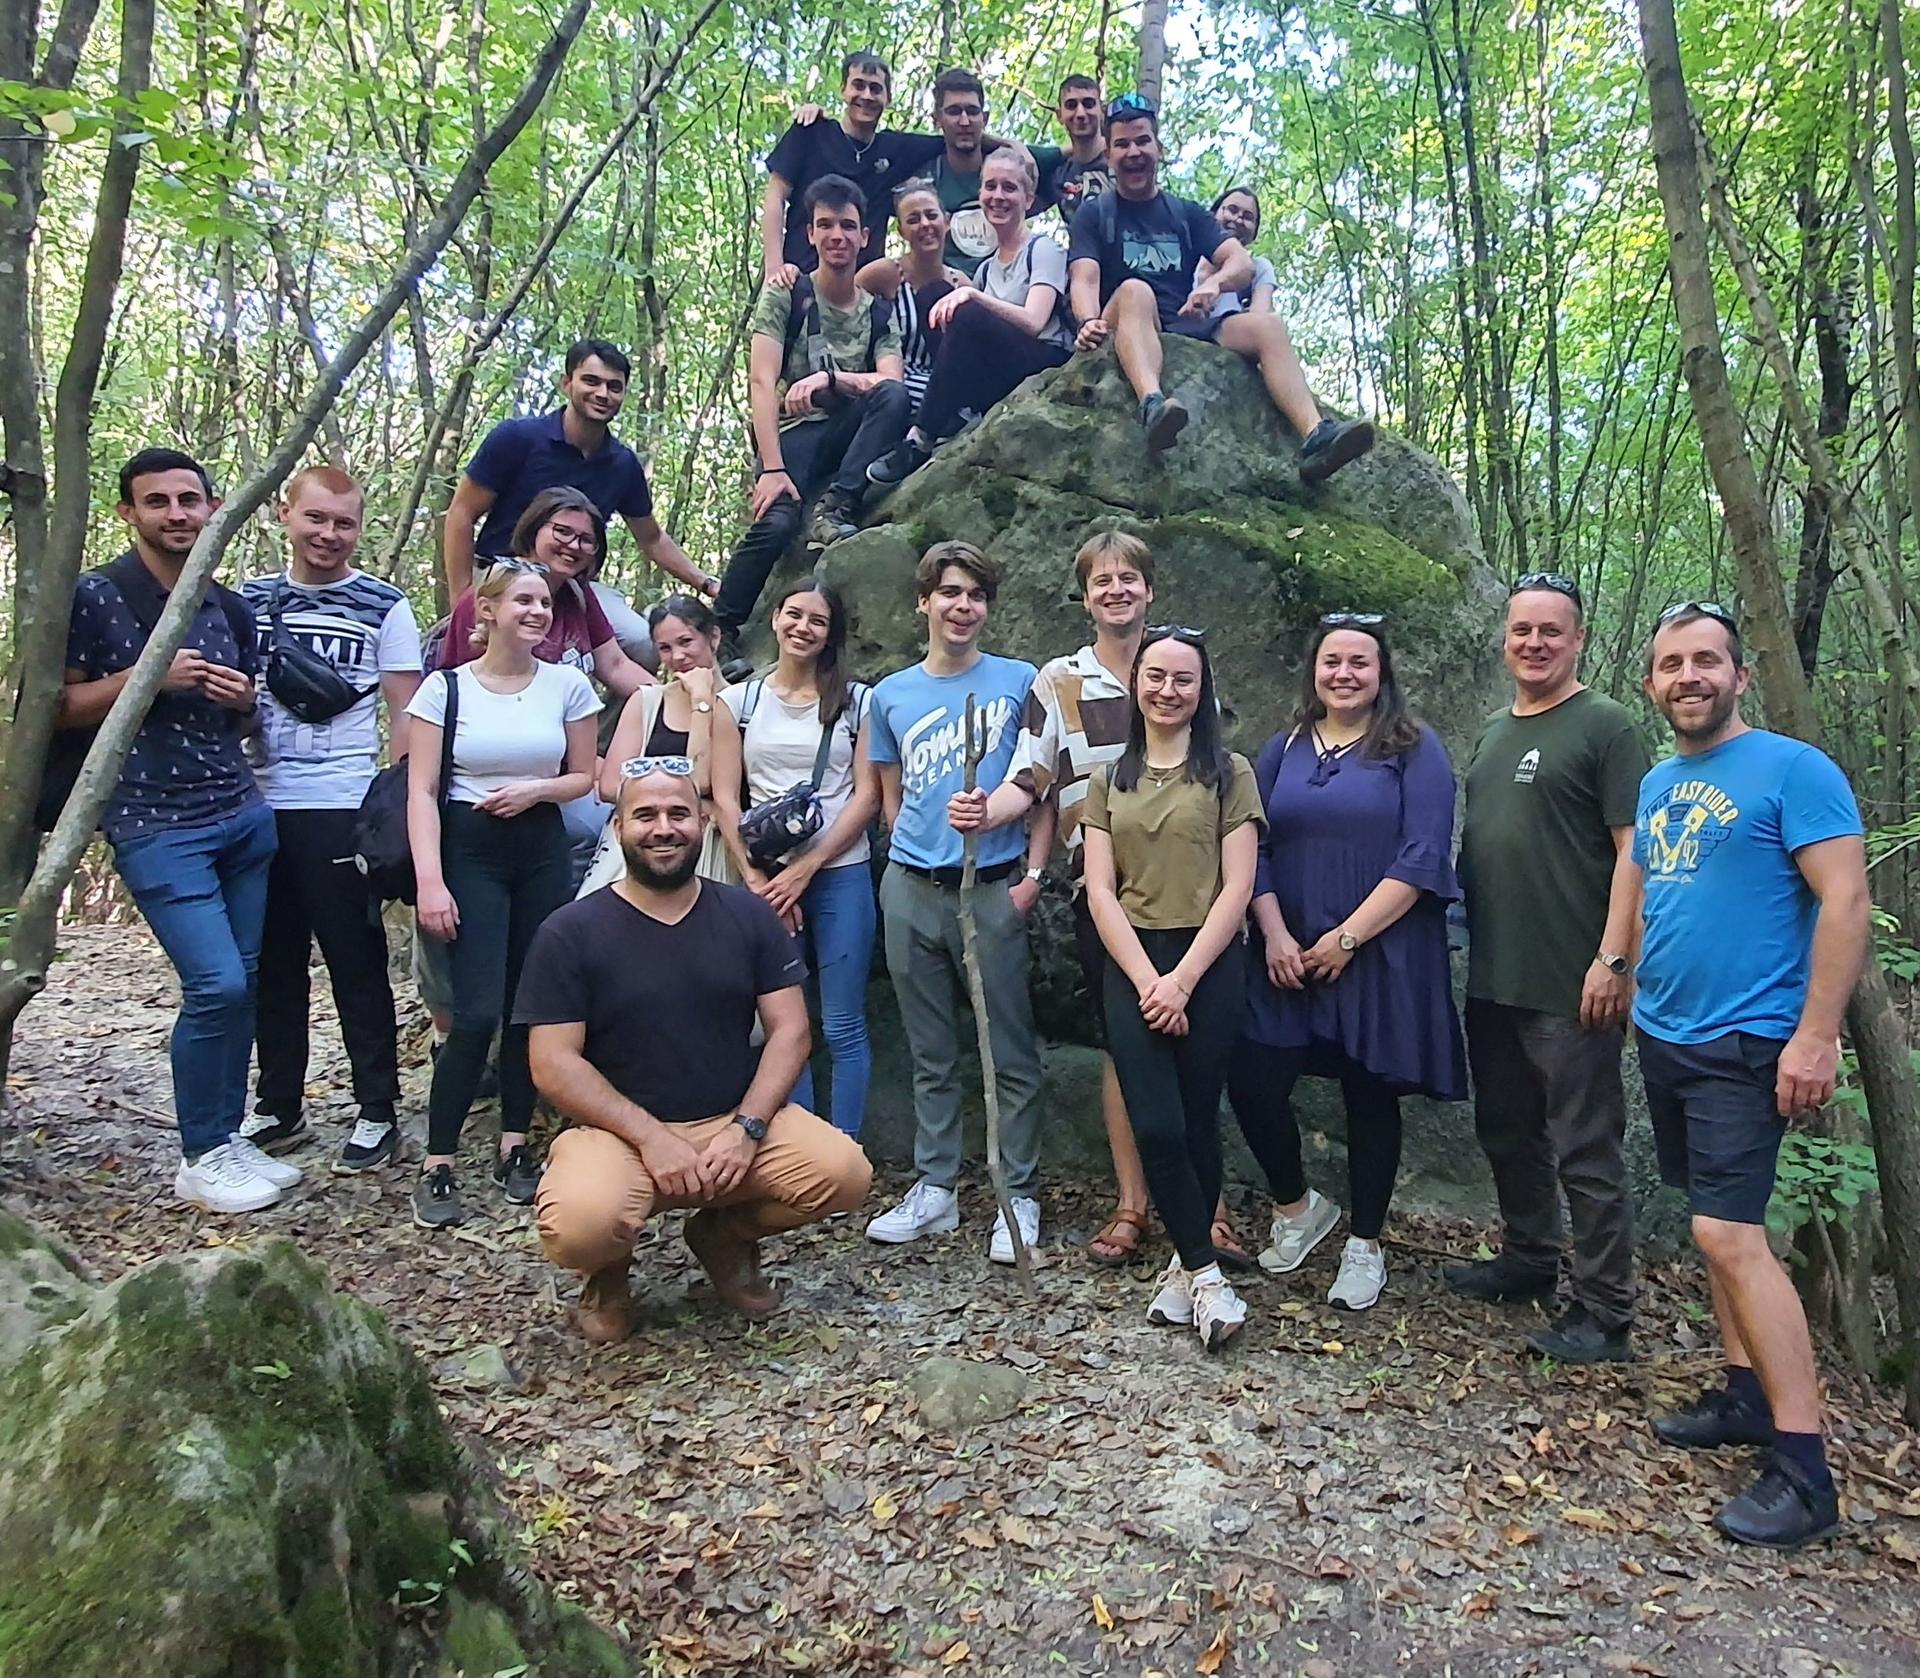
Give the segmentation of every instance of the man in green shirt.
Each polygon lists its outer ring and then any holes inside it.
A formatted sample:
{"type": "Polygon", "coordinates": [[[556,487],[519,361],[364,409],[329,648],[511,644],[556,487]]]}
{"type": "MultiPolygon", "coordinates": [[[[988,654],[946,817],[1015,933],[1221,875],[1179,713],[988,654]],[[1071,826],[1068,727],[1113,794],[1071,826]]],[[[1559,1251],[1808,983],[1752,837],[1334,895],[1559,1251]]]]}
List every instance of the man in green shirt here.
{"type": "Polygon", "coordinates": [[[980,176],[985,151],[992,143],[986,132],[987,112],[983,85],[976,74],[963,68],[943,71],[933,85],[934,123],[945,143],[943,154],[933,160],[927,174],[950,221],[943,254],[946,265],[971,276],[983,260],[994,254],[998,242],[980,207],[980,176]]]}
{"type": "Polygon", "coordinates": [[[1509,598],[1503,654],[1515,685],[1512,705],[1488,720],[1468,759],[1459,868],[1470,934],[1466,1029],[1475,1093],[1476,1130],[1492,1166],[1504,1227],[1502,1251],[1490,1261],[1448,1269],[1444,1278],[1455,1292],[1492,1301],[1554,1297],[1565,1238],[1559,1203],[1564,1189],[1572,1225],[1571,1305],[1550,1328],[1527,1336],[1530,1350],[1566,1363],[1627,1360],[1633,1303],[1630,1205],[1622,1153],[1625,1119],[1619,1059],[1631,996],[1639,890],[1631,846],[1639,785],[1650,761],[1624,708],[1580,683],[1577,666],[1585,637],[1582,600],[1572,579],[1538,571],[1518,579],[1509,598]]]}
{"type": "Polygon", "coordinates": [[[829,174],[814,182],[803,196],[808,238],[819,259],[814,274],[798,276],[791,288],[772,280],[762,286],[751,320],[750,411],[758,464],[750,506],[753,523],[733,552],[715,603],[728,664],[737,658],[737,637],[773,568],[799,531],[806,502],[819,496],[809,543],[819,549],[854,532],[866,486],[866,468],[899,444],[910,418],[900,342],[888,305],[859,291],[854,278],[868,239],[864,194],[846,178],[829,174]]]}

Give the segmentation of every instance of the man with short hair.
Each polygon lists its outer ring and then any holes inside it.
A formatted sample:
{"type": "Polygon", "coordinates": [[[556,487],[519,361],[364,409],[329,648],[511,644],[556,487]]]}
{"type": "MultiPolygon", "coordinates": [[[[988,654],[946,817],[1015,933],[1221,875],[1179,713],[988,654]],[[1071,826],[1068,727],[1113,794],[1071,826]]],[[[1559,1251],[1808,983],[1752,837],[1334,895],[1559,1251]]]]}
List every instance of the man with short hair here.
{"type": "MultiPolygon", "coordinates": [[[[1026,662],[984,653],[979,645],[1001,577],[1000,567],[970,543],[946,540],[928,549],[916,569],[917,610],[928,620],[926,659],[877,683],[870,706],[870,756],[879,773],[891,845],[880,891],[888,965],[913,1063],[916,1182],[902,1202],[868,1223],[868,1237],[899,1244],[958,1228],[957,1182],[962,1161],[963,1130],[958,1066],[967,987],[958,916],[964,840],[949,822],[949,803],[963,785],[968,754],[967,711],[971,700],[980,755],[976,785],[990,795],[1006,777],[1035,670],[1026,662]]],[[[1039,1239],[1038,1169],[1041,1066],[1028,989],[1028,952],[1024,922],[1011,894],[1026,846],[1020,829],[1011,825],[980,835],[974,896],[977,953],[997,1078],[1005,1182],[1023,1240],[1031,1248],[1039,1239]]],[[[1013,1234],[1000,1215],[990,1238],[989,1260],[1013,1263],[1013,1234]]]]}
{"type": "MultiPolygon", "coordinates": [[[[240,736],[254,712],[257,632],[252,613],[238,595],[211,583],[122,766],[101,823],[121,877],[180,978],[181,1005],[171,1038],[172,1091],[183,1151],[174,1186],[178,1198],[214,1212],[250,1212],[271,1205],[302,1176],[298,1169],[267,1157],[241,1135],[255,1022],[255,979],[276,826],[244,757],[240,736]]],[[[132,547],[110,565],[81,577],[75,587],[57,729],[94,729],[105,719],[157,624],[196,540],[219,506],[204,467],[180,450],[149,447],[120,469],[117,514],[132,534],[132,547]]]]}
{"type": "Polygon", "coordinates": [[[969,276],[997,249],[997,238],[980,205],[980,178],[985,149],[989,142],[984,87],[979,77],[970,70],[955,68],[941,72],[933,86],[934,122],[945,144],[926,172],[949,219],[943,254],[947,266],[969,276]]]}
{"type": "Polygon", "coordinates": [[[1213,314],[1219,299],[1252,283],[1252,258],[1201,205],[1163,192],[1157,179],[1161,160],[1157,109],[1138,94],[1126,94],[1107,106],[1106,149],[1115,189],[1083,205],[1073,221],[1069,266],[1072,312],[1081,322],[1076,347],[1091,351],[1112,338],[1121,368],[1139,400],[1138,418],[1154,457],[1173,446],[1189,417],[1183,404],[1162,391],[1162,333],[1214,342],[1257,364],[1272,402],[1301,438],[1299,473],[1304,482],[1318,482],[1374,445],[1372,422],[1323,419],[1280,316],[1260,313],[1213,314]],[[1194,278],[1202,257],[1213,265],[1206,278],[1194,278]]]}
{"type": "Polygon", "coordinates": [[[1112,178],[1106,153],[1099,84],[1093,77],[1079,74],[1067,76],[1060,85],[1056,112],[1069,141],[1066,147],[1038,145],[1031,148],[1040,172],[1040,186],[1033,213],[1037,215],[1050,208],[1058,208],[1063,225],[1070,229],[1082,205],[1112,189],[1112,178]]]}
{"type": "Polygon", "coordinates": [[[563,484],[585,492],[607,522],[621,516],[648,559],[688,587],[711,596],[718,581],[694,565],[658,521],[645,469],[631,448],[612,433],[611,426],[625,404],[631,365],[625,353],[607,340],[588,338],[568,347],[560,387],[566,405],[550,413],[504,420],[487,434],[463,473],[447,511],[443,539],[443,559],[450,598],[457,600],[471,584],[476,556],[484,560],[510,556],[512,531],[536,494],[563,484]]]}
{"type": "Polygon", "coordinates": [[[1572,578],[1536,571],[1516,580],[1507,603],[1504,657],[1515,686],[1512,703],[1486,722],[1468,760],[1459,865],[1470,935],[1466,1019],[1478,1135],[1492,1168],[1504,1229],[1501,1251],[1489,1261],[1447,1269],[1444,1280],[1455,1292],[1489,1301],[1554,1298],[1565,1240],[1561,1193],[1571,1214],[1571,1305],[1553,1326],[1527,1336],[1529,1350],[1567,1364],[1627,1360],[1634,1300],[1631,1205],[1623,1154],[1626,1117],[1619,1063],[1632,986],[1640,873],[1632,855],[1634,816],[1648,758],[1625,708],[1583,685],[1578,674],[1585,633],[1582,599],[1572,578]]]}
{"type": "Polygon", "coordinates": [[[595,1343],[622,1339],[631,1325],[628,1270],[635,1241],[649,1217],[662,1208],[697,1208],[685,1236],[723,1304],[762,1317],[778,1305],[758,1263],[760,1239],[857,1208],[870,1188],[871,1169],[857,1143],[788,1098],[807,1060],[810,1039],[801,956],[773,910],[745,888],[697,878],[706,817],[688,758],[655,756],[627,764],[615,816],[628,871],[624,878],[553,913],[535,936],[517,993],[514,1021],[530,1027],[530,1062],[537,1089],[573,1124],[553,1142],[537,1196],[539,1235],[550,1260],[586,1276],[576,1324],[595,1343]],[[757,1052],[750,1041],[756,1019],[766,1038],[757,1052]]]}
{"type": "Polygon", "coordinates": [[[326,965],[351,1072],[358,1119],[332,1167],[343,1174],[369,1170],[397,1158],[399,1088],[396,1023],[384,927],[354,858],[357,812],[380,763],[378,707],[385,703],[393,758],[406,755],[407,706],[421,682],[421,639],[404,592],[352,566],[363,528],[364,494],[356,479],[323,464],[302,469],[288,482],[278,517],[288,537],[289,562],[283,575],[249,580],[241,590],[258,623],[260,664],[271,671],[276,647],[297,648],[334,670],[351,701],[333,715],[297,714],[265,683],[259,695],[260,728],[247,744],[256,779],[274,814],[278,845],[269,876],[258,989],[256,1112],[240,1133],[266,1153],[284,1153],[309,1134],[302,1108],[308,1062],[311,947],[316,938],[326,965]]]}
{"type": "Polygon", "coordinates": [[[1702,1449],[1734,1444],[1773,1447],[1757,1481],[1721,1509],[1714,1524],[1736,1541],[1789,1550],[1831,1532],[1838,1524],[1837,1498],[1823,1449],[1817,1372],[1801,1298],[1768,1244],[1765,1220],[1780,1145],[1792,1117],[1822,1107],[1834,1094],[1843,1014],[1867,957],[1870,909],[1861,818],[1844,774],[1822,752],[1804,742],[1748,726],[1739,711],[1749,680],[1737,625],[1719,606],[1687,601],[1662,614],[1649,651],[1644,690],[1674,729],[1676,755],[1650,770],[1639,791],[1633,853],[1644,874],[1642,951],[1632,1014],[1663,1180],[1688,1192],[1694,1237],[1706,1263],[1727,1366],[1725,1384],[1684,1411],[1655,1419],[1655,1432],[1669,1444],[1702,1449]]]}
{"type": "Polygon", "coordinates": [[[831,174],[811,184],[804,197],[809,239],[819,258],[818,270],[789,286],[769,280],[754,306],[749,360],[750,413],[758,465],[750,505],[753,522],[734,550],[715,603],[730,667],[737,659],[737,639],[777,561],[799,531],[805,504],[818,497],[809,543],[817,550],[854,533],[867,486],[866,468],[899,443],[910,417],[900,340],[889,305],[860,291],[854,277],[868,241],[865,198],[854,183],[831,174]]]}

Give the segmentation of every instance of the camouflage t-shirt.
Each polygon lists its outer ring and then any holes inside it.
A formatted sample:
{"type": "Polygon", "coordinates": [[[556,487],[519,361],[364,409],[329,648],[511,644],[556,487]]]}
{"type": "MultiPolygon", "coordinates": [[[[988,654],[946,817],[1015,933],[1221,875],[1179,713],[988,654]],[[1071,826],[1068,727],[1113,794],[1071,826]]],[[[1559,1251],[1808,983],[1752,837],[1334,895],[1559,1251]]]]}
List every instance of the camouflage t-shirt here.
{"type": "MultiPolygon", "coordinates": [[[[872,296],[858,290],[852,309],[840,310],[816,292],[815,300],[824,337],[835,368],[845,372],[873,372],[879,359],[902,356],[901,342],[891,317],[876,344],[872,335],[872,296]]],[[[785,343],[788,335],[792,293],[786,288],[768,283],[762,287],[753,312],[751,330],[754,335],[785,343]]],[[[786,356],[779,388],[782,398],[787,387],[810,374],[806,333],[803,326],[795,335],[786,356]]],[[[818,411],[781,419],[781,429],[828,417],[818,411]]]]}

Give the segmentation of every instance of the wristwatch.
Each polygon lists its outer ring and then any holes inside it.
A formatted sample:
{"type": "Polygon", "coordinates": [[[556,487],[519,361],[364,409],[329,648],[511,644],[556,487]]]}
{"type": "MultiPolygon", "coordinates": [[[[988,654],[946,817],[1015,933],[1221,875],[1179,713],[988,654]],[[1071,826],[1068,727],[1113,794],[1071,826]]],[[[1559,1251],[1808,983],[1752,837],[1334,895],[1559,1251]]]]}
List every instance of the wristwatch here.
{"type": "Polygon", "coordinates": [[[737,1125],[756,1143],[764,1141],[768,1128],[767,1123],[764,1119],[743,1112],[735,1115],[733,1122],[737,1125]]]}
{"type": "Polygon", "coordinates": [[[1609,955],[1602,951],[1596,954],[1594,960],[1608,970],[1617,975],[1624,976],[1629,973],[1629,964],[1625,955],[1609,955]]]}
{"type": "Polygon", "coordinates": [[[701,700],[694,703],[693,708],[696,713],[703,714],[710,714],[714,708],[712,702],[705,700],[701,700]]]}
{"type": "Polygon", "coordinates": [[[1337,939],[1338,946],[1341,951],[1351,954],[1359,947],[1359,941],[1348,931],[1343,928],[1339,933],[1337,939]]]}
{"type": "Polygon", "coordinates": [[[1044,867],[1030,867],[1025,872],[1024,877],[1025,881],[1038,883],[1044,879],[1044,867]]]}

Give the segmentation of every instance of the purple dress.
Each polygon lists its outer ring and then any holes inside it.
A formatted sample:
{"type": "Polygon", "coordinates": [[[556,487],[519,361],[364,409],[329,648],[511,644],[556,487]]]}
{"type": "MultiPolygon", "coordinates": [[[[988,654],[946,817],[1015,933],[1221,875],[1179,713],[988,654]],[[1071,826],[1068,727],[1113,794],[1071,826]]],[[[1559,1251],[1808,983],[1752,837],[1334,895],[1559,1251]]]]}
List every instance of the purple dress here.
{"type": "Polygon", "coordinates": [[[1264,940],[1252,937],[1247,1036],[1270,1047],[1308,1050],[1308,1072],[1333,1077],[1350,1060],[1402,1092],[1460,1101],[1467,1092],[1461,1027],[1452,997],[1445,909],[1459,894],[1450,858],[1456,782],[1444,746],[1423,724],[1419,743],[1397,758],[1365,759],[1357,746],[1323,765],[1308,731],[1274,736],[1260,754],[1255,773],[1269,822],[1259,852],[1254,892],[1275,894],[1288,927],[1304,951],[1346,919],[1385,876],[1416,886],[1422,895],[1401,919],[1357,950],[1339,979],[1332,984],[1309,982],[1300,992],[1274,986],[1265,973],[1264,940]]]}

